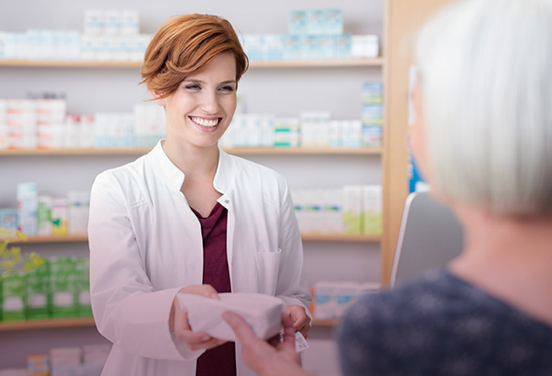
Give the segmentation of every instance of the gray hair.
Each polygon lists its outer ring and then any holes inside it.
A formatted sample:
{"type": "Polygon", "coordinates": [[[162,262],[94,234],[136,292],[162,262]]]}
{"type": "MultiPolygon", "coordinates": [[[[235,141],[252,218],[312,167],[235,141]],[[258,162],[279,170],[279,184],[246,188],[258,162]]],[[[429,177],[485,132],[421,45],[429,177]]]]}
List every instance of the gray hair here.
{"type": "Polygon", "coordinates": [[[434,189],[446,198],[479,206],[498,214],[518,216],[530,216],[552,213],[552,0],[466,0],[452,4],[432,18],[423,28],[418,36],[416,47],[416,59],[421,76],[429,161],[434,189]]]}

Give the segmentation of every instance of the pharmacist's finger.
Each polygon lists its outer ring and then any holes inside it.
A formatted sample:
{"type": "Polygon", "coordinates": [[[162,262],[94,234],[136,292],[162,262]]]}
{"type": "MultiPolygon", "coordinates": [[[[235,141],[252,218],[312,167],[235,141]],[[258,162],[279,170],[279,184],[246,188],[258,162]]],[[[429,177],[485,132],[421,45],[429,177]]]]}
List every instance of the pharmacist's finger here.
{"type": "Polygon", "coordinates": [[[208,284],[204,284],[202,285],[191,285],[186,287],[179,290],[180,293],[192,294],[204,296],[210,298],[219,299],[219,298],[218,294],[215,288],[208,284]]]}

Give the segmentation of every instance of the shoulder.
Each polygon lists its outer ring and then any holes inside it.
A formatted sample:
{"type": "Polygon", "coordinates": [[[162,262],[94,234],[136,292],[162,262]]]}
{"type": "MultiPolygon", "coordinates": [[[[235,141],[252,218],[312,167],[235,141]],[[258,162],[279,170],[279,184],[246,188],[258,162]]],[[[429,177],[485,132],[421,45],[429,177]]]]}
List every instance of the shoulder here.
{"type": "Polygon", "coordinates": [[[270,168],[246,159],[232,155],[227,155],[234,165],[235,175],[235,180],[237,184],[248,184],[257,187],[266,193],[273,192],[288,192],[288,187],[285,178],[278,172],[270,168]]]}
{"type": "Polygon", "coordinates": [[[148,168],[146,160],[146,156],[142,156],[134,161],[127,164],[106,170],[97,175],[92,186],[92,196],[96,195],[100,192],[106,193],[108,192],[112,193],[119,191],[124,194],[128,191],[142,186],[146,176],[148,168]]]}

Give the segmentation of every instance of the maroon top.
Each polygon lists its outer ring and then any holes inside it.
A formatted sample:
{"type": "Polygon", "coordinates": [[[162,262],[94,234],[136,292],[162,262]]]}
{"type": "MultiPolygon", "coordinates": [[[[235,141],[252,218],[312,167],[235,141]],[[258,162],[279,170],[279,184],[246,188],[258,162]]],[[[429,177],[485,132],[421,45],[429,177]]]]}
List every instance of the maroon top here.
{"type": "MultiPolygon", "coordinates": [[[[226,292],[231,292],[231,286],[227,256],[226,240],[227,238],[227,211],[218,201],[207,218],[202,218],[200,214],[193,209],[192,210],[196,215],[201,223],[204,253],[203,278],[203,284],[211,284],[219,293],[226,292]]],[[[208,350],[198,358],[197,365],[196,376],[236,376],[235,342],[229,342],[215,348],[208,350]]]]}

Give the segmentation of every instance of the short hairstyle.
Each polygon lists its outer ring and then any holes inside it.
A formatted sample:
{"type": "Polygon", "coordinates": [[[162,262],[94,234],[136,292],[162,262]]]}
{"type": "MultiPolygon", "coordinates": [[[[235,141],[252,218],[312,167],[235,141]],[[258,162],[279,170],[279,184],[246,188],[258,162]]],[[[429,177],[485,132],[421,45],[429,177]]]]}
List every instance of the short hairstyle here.
{"type": "Polygon", "coordinates": [[[148,89],[160,94],[160,98],[165,98],[174,92],[185,78],[202,71],[222,52],[230,52],[234,55],[236,63],[236,81],[238,81],[248,68],[248,60],[243,50],[235,31],[228,21],[220,17],[212,15],[192,14],[178,16],[171,19],[162,26],[153,37],[146,50],[143,65],[141,69],[142,83],[146,83],[148,89]]]}
{"type": "Polygon", "coordinates": [[[418,36],[415,53],[420,74],[427,143],[427,152],[433,187],[443,198],[483,207],[493,213],[518,217],[549,215],[552,211],[552,0],[467,0],[452,4],[437,14],[423,27],[418,36]]]}

